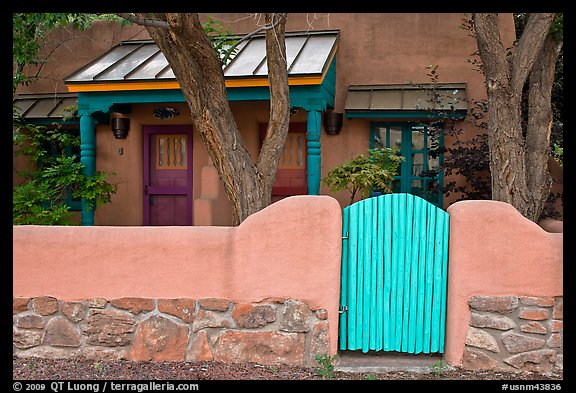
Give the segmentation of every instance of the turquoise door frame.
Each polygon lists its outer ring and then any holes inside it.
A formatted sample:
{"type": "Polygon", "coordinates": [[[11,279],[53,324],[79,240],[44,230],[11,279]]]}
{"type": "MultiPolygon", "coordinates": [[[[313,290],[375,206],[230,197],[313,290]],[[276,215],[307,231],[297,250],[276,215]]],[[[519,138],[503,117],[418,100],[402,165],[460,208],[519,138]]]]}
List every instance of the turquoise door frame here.
{"type": "MultiPolygon", "coordinates": [[[[116,91],[103,91],[78,93],[78,111],[80,118],[81,152],[81,161],[84,165],[84,173],[89,176],[93,175],[96,169],[96,142],[95,132],[98,114],[108,114],[116,104],[164,103],[182,103],[186,102],[180,89],[172,90],[116,91]]],[[[319,195],[321,175],[321,149],[320,136],[322,113],[329,108],[334,108],[334,103],[336,79],[336,58],[334,58],[329,67],[320,85],[302,85],[290,86],[290,103],[292,108],[301,108],[308,113],[307,131],[308,195],[319,195]]],[[[227,88],[229,101],[266,101],[270,99],[268,87],[245,87],[241,88],[227,88]]],[[[94,225],[94,210],[83,200],[81,225],[94,225]]]]}

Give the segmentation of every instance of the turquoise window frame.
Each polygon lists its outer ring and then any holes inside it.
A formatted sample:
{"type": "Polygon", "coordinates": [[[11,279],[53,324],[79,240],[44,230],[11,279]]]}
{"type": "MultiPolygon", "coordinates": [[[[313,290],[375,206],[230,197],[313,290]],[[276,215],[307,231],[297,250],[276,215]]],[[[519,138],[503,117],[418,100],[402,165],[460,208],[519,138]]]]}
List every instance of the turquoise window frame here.
{"type": "Polygon", "coordinates": [[[396,181],[392,188],[394,192],[408,193],[420,196],[427,200],[439,208],[443,208],[444,161],[444,155],[441,150],[438,157],[440,171],[433,177],[413,175],[413,156],[416,154],[423,154],[423,167],[421,172],[427,173],[429,171],[428,160],[431,149],[427,147],[429,138],[428,128],[432,126],[440,129],[438,142],[441,149],[444,145],[444,126],[443,122],[425,122],[407,121],[405,122],[372,122],[370,132],[370,149],[376,148],[376,130],[380,128],[386,128],[385,147],[390,147],[390,128],[401,128],[401,149],[399,154],[405,158],[400,167],[400,175],[394,176],[396,181]],[[424,131],[423,149],[412,149],[412,134],[414,127],[423,127],[424,131]],[[438,188],[433,192],[426,192],[429,181],[438,181],[438,188]],[[420,187],[413,187],[413,180],[422,182],[420,187]]]}

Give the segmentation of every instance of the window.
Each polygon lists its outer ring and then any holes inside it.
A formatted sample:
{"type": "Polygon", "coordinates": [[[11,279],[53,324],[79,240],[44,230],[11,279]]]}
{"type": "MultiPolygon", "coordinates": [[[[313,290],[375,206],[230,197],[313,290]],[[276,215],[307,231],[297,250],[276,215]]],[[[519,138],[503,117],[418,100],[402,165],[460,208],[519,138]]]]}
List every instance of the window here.
{"type": "Polygon", "coordinates": [[[394,192],[408,193],[420,196],[442,209],[443,163],[443,154],[441,149],[444,143],[442,123],[419,123],[407,122],[405,123],[373,123],[371,133],[371,148],[394,148],[406,159],[401,163],[400,170],[393,188],[394,192]]]}

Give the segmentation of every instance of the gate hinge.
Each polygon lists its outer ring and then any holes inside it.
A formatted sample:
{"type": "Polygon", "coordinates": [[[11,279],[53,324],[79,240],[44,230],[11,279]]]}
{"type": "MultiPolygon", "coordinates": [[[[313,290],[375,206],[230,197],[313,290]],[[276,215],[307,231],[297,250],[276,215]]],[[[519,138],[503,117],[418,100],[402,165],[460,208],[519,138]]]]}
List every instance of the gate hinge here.
{"type": "Polygon", "coordinates": [[[340,306],[339,309],[339,314],[341,314],[348,311],[348,306],[340,306]]]}
{"type": "Polygon", "coordinates": [[[348,233],[347,231],[346,235],[342,236],[343,241],[344,240],[348,239],[348,233]]]}

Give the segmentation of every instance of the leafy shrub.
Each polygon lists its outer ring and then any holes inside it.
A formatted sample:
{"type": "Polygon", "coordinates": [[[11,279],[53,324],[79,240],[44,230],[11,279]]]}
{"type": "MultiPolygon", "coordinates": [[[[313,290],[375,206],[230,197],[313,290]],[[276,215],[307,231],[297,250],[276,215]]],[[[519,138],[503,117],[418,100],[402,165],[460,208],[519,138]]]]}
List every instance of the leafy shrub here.
{"type": "Polygon", "coordinates": [[[383,194],[388,193],[392,193],[393,176],[397,175],[400,163],[405,159],[397,153],[397,150],[389,148],[377,148],[368,150],[370,155],[360,154],[331,170],[322,180],[327,185],[331,188],[332,192],[338,192],[344,190],[348,190],[351,194],[350,204],[352,204],[357,193],[360,192],[364,198],[369,196],[373,192],[377,191],[383,194]]]}
{"type": "Polygon", "coordinates": [[[58,126],[51,128],[28,124],[15,113],[13,124],[13,143],[16,155],[21,155],[27,157],[35,167],[31,170],[24,170],[17,173],[24,178],[23,183],[13,186],[13,225],[62,225],[71,224],[70,200],[83,199],[87,204],[88,209],[93,209],[95,206],[110,202],[112,194],[116,192],[117,186],[106,181],[110,174],[98,171],[92,176],[86,176],[83,172],[84,166],[74,152],[79,150],[80,142],[79,136],[58,126]]]}

